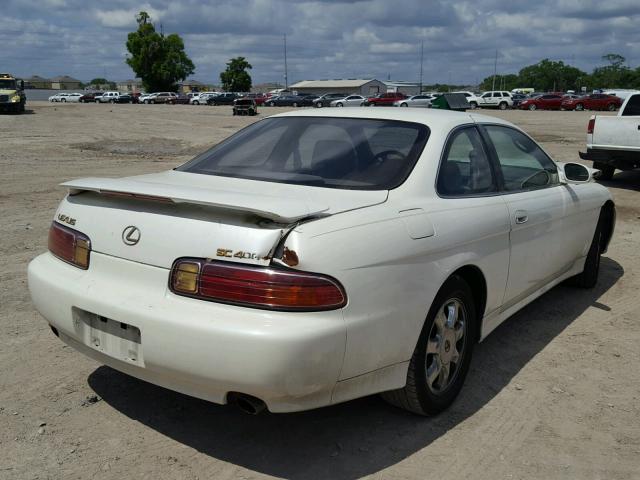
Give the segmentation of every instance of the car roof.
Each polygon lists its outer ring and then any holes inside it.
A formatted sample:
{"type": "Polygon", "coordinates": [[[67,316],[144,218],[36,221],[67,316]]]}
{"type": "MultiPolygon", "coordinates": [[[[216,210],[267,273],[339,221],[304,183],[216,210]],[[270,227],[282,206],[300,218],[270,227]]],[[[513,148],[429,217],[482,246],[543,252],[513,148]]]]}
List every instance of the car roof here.
{"type": "Polygon", "coordinates": [[[466,124],[471,122],[484,123],[496,123],[508,125],[513,125],[512,123],[496,117],[473,113],[434,109],[402,109],[395,107],[354,107],[347,109],[313,109],[287,112],[278,114],[272,117],[326,117],[380,119],[414,122],[432,126],[436,123],[440,122],[449,124],[453,123],[466,124]]]}

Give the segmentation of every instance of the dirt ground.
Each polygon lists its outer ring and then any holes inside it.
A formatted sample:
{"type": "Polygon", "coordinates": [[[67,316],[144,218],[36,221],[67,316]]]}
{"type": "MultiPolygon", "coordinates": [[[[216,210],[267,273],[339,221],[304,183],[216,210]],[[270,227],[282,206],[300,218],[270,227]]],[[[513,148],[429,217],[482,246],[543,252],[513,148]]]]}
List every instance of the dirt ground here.
{"type": "MultiPolygon", "coordinates": [[[[449,411],[434,418],[419,418],[390,407],[375,396],[307,413],[249,416],[231,407],[218,406],[144,383],[87,359],[58,340],[32,306],[26,284],[26,264],[46,248],[47,231],[57,204],[66,192],[57,185],[64,180],[87,176],[120,176],[159,171],[174,166],[254,120],[232,117],[228,107],[148,105],[61,105],[33,102],[24,116],[0,116],[0,374],[0,479],[235,479],[272,478],[348,480],[363,477],[383,479],[640,479],[640,304],[638,270],[640,172],[618,173],[608,185],[617,202],[618,222],[608,255],[603,258],[599,284],[594,290],[583,291],[559,285],[502,325],[476,349],[469,377],[459,399],[449,411]]],[[[558,160],[576,160],[584,142],[589,112],[487,112],[513,121],[527,130],[558,160]]],[[[281,109],[262,109],[261,117],[281,109]]]]}

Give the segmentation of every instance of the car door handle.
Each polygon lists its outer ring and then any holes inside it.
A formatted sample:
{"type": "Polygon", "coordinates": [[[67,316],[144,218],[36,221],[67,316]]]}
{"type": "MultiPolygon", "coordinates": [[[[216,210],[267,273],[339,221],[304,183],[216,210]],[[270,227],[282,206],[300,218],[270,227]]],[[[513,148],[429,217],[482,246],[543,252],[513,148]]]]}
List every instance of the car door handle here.
{"type": "Polygon", "coordinates": [[[518,224],[523,224],[527,222],[529,218],[527,212],[523,211],[516,211],[515,216],[515,223],[518,224]]]}

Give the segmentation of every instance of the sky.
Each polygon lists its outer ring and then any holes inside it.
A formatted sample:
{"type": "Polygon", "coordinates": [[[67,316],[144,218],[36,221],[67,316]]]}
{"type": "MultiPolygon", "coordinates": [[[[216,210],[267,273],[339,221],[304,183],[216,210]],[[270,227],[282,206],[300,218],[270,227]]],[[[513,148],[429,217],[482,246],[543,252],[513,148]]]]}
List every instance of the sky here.
{"type": "Polygon", "coordinates": [[[127,33],[135,29],[135,14],[141,10],[147,11],[158,29],[162,26],[165,33],[178,33],[184,40],[186,50],[197,68],[192,78],[209,83],[219,83],[219,75],[230,58],[243,55],[253,66],[251,73],[254,83],[284,81],[283,35],[287,34],[288,83],[308,79],[366,78],[419,81],[421,44],[424,44],[423,83],[475,84],[493,73],[495,56],[498,50],[498,73],[513,73],[544,58],[564,61],[589,72],[602,63],[601,56],[608,53],[620,53],[634,69],[640,64],[640,0],[476,0],[472,1],[386,0],[347,1],[341,0],[218,0],[214,2],[203,0],[0,0],[0,70],[27,77],[35,74],[46,77],[68,75],[87,81],[98,76],[117,81],[132,78],[134,74],[125,63],[127,33]]]}

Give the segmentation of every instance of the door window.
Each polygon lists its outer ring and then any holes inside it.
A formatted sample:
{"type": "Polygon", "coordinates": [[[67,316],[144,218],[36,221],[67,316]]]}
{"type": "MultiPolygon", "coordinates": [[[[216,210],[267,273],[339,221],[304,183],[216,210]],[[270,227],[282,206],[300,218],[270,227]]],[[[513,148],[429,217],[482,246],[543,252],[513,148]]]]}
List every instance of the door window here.
{"type": "Polygon", "coordinates": [[[496,183],[493,175],[488,157],[485,151],[481,137],[475,127],[468,127],[456,131],[449,140],[438,175],[437,188],[438,193],[444,196],[466,196],[482,194],[496,191],[496,183]]]}
{"type": "Polygon", "coordinates": [[[551,159],[528,137],[522,133],[512,128],[500,126],[485,126],[487,133],[495,149],[504,181],[504,189],[508,191],[515,191],[541,188],[559,183],[557,168],[551,159]]]}

